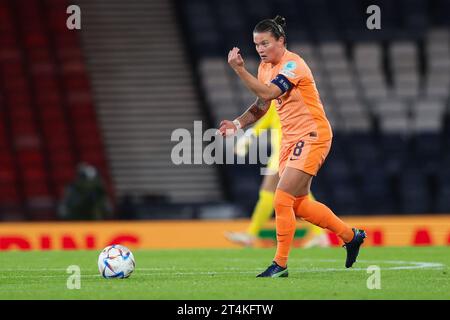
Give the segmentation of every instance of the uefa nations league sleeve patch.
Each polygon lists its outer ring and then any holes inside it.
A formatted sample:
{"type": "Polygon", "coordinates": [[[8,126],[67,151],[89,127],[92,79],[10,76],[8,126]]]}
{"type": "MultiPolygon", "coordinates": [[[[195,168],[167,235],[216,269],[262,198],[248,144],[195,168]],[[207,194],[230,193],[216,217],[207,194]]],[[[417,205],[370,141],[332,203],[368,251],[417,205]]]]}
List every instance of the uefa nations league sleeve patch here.
{"type": "Polygon", "coordinates": [[[288,77],[294,78],[296,75],[293,71],[297,68],[297,63],[294,61],[287,61],[283,66],[281,72],[280,70],[280,74],[282,74],[288,77]]]}

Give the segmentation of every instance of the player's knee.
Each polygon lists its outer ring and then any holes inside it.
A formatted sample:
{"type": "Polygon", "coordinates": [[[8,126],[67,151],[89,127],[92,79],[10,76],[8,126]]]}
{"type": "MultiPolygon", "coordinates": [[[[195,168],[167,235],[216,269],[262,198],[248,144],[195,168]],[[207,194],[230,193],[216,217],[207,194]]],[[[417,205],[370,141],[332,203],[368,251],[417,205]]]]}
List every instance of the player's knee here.
{"type": "Polygon", "coordinates": [[[280,189],[276,189],[274,200],[274,206],[275,210],[280,209],[286,207],[293,207],[295,199],[296,198],[292,195],[280,189]]]}
{"type": "Polygon", "coordinates": [[[273,205],[276,212],[277,212],[279,208],[284,206],[281,197],[277,196],[277,191],[275,194],[273,205]]]}
{"type": "Polygon", "coordinates": [[[280,179],[278,186],[278,188],[288,191],[288,192],[297,196],[302,196],[308,194],[310,191],[310,187],[312,179],[312,176],[300,170],[290,167],[286,167],[280,179]]]}

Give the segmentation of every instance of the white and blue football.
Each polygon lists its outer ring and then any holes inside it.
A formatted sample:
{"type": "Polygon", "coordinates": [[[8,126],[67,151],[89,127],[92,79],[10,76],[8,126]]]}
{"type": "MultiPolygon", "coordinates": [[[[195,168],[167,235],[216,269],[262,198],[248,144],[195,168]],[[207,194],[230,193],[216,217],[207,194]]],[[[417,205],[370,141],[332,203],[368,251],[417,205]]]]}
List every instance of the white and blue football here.
{"type": "Polygon", "coordinates": [[[103,249],[100,254],[98,260],[98,265],[100,274],[105,278],[128,278],[135,269],[135,262],[134,257],[132,253],[127,247],[120,245],[110,245],[103,249]]]}

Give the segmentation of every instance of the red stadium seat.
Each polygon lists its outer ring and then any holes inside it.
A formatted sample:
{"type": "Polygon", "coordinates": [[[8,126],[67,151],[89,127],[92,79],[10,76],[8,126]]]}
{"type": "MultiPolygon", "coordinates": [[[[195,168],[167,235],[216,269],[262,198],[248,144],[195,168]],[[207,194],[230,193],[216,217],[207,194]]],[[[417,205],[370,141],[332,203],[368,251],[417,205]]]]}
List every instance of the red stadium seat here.
{"type": "Polygon", "coordinates": [[[25,183],[24,187],[24,191],[27,198],[41,197],[45,197],[52,198],[52,195],[47,184],[43,181],[30,181],[25,183]]]}
{"type": "Polygon", "coordinates": [[[37,148],[41,146],[41,140],[39,136],[35,133],[30,133],[28,134],[23,134],[15,135],[13,139],[13,144],[16,149],[19,150],[23,148],[37,148]]]}
{"type": "Polygon", "coordinates": [[[34,218],[54,218],[54,195],[61,196],[65,185],[74,179],[76,168],[76,164],[84,160],[96,166],[106,175],[106,164],[88,77],[77,32],[68,32],[66,25],[68,1],[59,0],[0,0],[0,100],[0,207],[9,199],[13,203],[21,205],[21,199],[26,204],[34,218]]]}
{"type": "Polygon", "coordinates": [[[24,135],[37,135],[37,132],[35,124],[33,120],[33,119],[11,118],[12,129],[15,135],[15,138],[17,138],[24,135]]]}
{"type": "Polygon", "coordinates": [[[39,111],[40,116],[43,120],[43,121],[52,123],[57,122],[61,122],[65,121],[65,115],[61,106],[57,104],[46,104],[41,107],[39,111]]]}
{"type": "Polygon", "coordinates": [[[71,74],[85,74],[86,70],[85,71],[85,66],[80,57],[80,59],[74,57],[69,60],[65,61],[63,61],[62,66],[62,72],[67,76],[71,74]]]}
{"type": "Polygon", "coordinates": [[[34,87],[39,93],[36,98],[39,103],[44,102],[46,104],[50,102],[56,102],[60,103],[61,99],[61,95],[59,92],[60,87],[57,78],[53,74],[50,73],[46,74],[35,74],[33,77],[34,87]]]}
{"type": "Polygon", "coordinates": [[[9,142],[8,138],[4,130],[0,129],[0,149],[6,148],[8,146],[9,142]]]}
{"type": "Polygon", "coordinates": [[[30,71],[33,77],[34,84],[37,85],[42,85],[41,81],[45,81],[54,83],[53,84],[52,89],[55,90],[57,86],[56,85],[56,80],[54,77],[56,73],[56,69],[54,64],[50,61],[34,61],[30,62],[30,71]]]}
{"type": "Polygon", "coordinates": [[[33,167],[37,167],[35,166],[42,167],[44,164],[44,157],[43,153],[39,150],[22,150],[17,153],[17,156],[19,164],[24,168],[33,167]]]}
{"type": "Polygon", "coordinates": [[[68,126],[66,122],[64,121],[51,121],[53,122],[48,121],[43,129],[44,133],[48,136],[48,133],[53,134],[58,134],[67,135],[68,133],[68,126]]]}
{"type": "Polygon", "coordinates": [[[74,166],[60,166],[54,168],[51,175],[54,182],[57,186],[64,188],[64,186],[70,183],[74,180],[76,175],[75,168],[74,166]]]}
{"type": "Polygon", "coordinates": [[[20,198],[17,186],[14,184],[0,184],[0,205],[3,206],[8,205],[8,206],[12,205],[16,205],[16,206],[20,204],[20,198]]]}
{"type": "Polygon", "coordinates": [[[46,142],[46,144],[50,152],[59,152],[59,150],[63,149],[67,149],[71,148],[71,143],[67,134],[56,134],[51,137],[47,137],[46,142]]]}
{"type": "Polygon", "coordinates": [[[38,32],[34,32],[32,33],[28,33],[25,37],[25,45],[29,48],[43,48],[48,46],[48,38],[44,35],[46,34],[38,32]]]}
{"type": "Polygon", "coordinates": [[[1,33],[2,31],[2,37],[0,37],[0,44],[1,48],[12,48],[16,46],[17,44],[17,37],[9,30],[5,28],[0,27],[0,29],[2,29],[4,30],[0,30],[1,33]]]}
{"type": "Polygon", "coordinates": [[[96,114],[91,104],[87,103],[89,104],[83,103],[85,104],[78,104],[72,105],[69,111],[71,116],[76,119],[81,119],[79,120],[88,119],[91,121],[96,121],[96,114]]]}
{"type": "MultiPolygon", "coordinates": [[[[0,46],[0,62],[2,62],[5,64],[12,62],[20,62],[22,55],[22,53],[18,47],[18,46],[15,42],[15,44],[10,46],[4,45],[0,46]]],[[[12,35],[9,36],[13,37],[12,35]]],[[[0,70],[2,70],[1,67],[0,70]]]]}
{"type": "Polygon", "coordinates": [[[6,90],[6,91],[13,92],[24,92],[28,91],[28,83],[24,76],[23,77],[18,75],[6,81],[4,81],[4,86],[6,90]]]}
{"type": "Polygon", "coordinates": [[[79,47],[69,46],[71,47],[60,47],[56,53],[58,57],[62,62],[71,61],[83,61],[83,57],[81,51],[79,47]]]}
{"type": "Polygon", "coordinates": [[[12,166],[14,162],[12,154],[13,153],[9,151],[11,150],[5,149],[0,149],[0,166],[12,166]]]}
{"type": "Polygon", "coordinates": [[[36,103],[40,105],[45,105],[51,103],[61,103],[61,96],[59,92],[55,91],[43,90],[45,91],[37,92],[36,95],[36,103]]]}
{"type": "Polygon", "coordinates": [[[102,150],[102,143],[97,131],[93,132],[87,132],[77,136],[77,142],[78,146],[82,149],[95,149],[102,150]]]}
{"type": "Polygon", "coordinates": [[[2,73],[6,79],[11,78],[14,76],[19,76],[24,75],[22,63],[19,61],[9,61],[8,63],[2,64],[1,69],[2,73]]]}
{"type": "Polygon", "coordinates": [[[33,111],[32,109],[27,106],[23,105],[16,105],[10,112],[12,121],[33,121],[34,116],[33,111]]]}
{"type": "Polygon", "coordinates": [[[0,168],[0,184],[8,184],[15,183],[17,180],[16,172],[12,166],[3,166],[3,164],[0,168]]]}
{"type": "Polygon", "coordinates": [[[83,74],[71,74],[69,75],[65,75],[64,77],[64,81],[67,89],[70,90],[88,90],[90,86],[89,81],[85,75],[83,74]]]}
{"type": "MultiPolygon", "coordinates": [[[[50,9],[48,13],[49,25],[53,31],[57,32],[58,31],[62,32],[66,32],[67,28],[66,24],[67,16],[61,14],[61,11],[51,10],[50,9]]],[[[67,8],[67,7],[68,6],[64,7],[67,8]]],[[[65,11],[66,10],[62,11],[65,12],[65,11]]]]}
{"type": "MultiPolygon", "coordinates": [[[[7,5],[6,3],[0,3],[0,31],[8,31],[12,29],[13,29],[13,20],[11,11],[7,5]]],[[[2,32],[2,36],[8,33],[5,33],[7,32],[3,33],[2,32]]]]}
{"type": "Polygon", "coordinates": [[[55,152],[50,152],[49,157],[52,168],[55,169],[62,167],[68,167],[72,168],[75,164],[75,160],[71,149],[60,149],[58,152],[54,151],[55,152]]]}
{"type": "Polygon", "coordinates": [[[23,92],[11,92],[7,97],[7,104],[15,107],[19,105],[25,105],[30,107],[31,109],[31,98],[30,93],[26,91],[21,91],[23,92]]]}
{"type": "Polygon", "coordinates": [[[20,204],[19,190],[17,186],[17,178],[15,172],[12,170],[5,170],[5,168],[0,168],[0,206],[16,206],[20,204]]]}
{"type": "Polygon", "coordinates": [[[44,48],[37,48],[29,49],[27,52],[28,57],[30,61],[35,62],[51,62],[52,60],[49,49],[46,47],[42,47],[44,48]]]}
{"type": "Polygon", "coordinates": [[[9,144],[9,138],[7,134],[5,123],[6,121],[4,123],[3,119],[5,119],[5,117],[4,113],[0,111],[0,150],[6,149],[9,144]]]}

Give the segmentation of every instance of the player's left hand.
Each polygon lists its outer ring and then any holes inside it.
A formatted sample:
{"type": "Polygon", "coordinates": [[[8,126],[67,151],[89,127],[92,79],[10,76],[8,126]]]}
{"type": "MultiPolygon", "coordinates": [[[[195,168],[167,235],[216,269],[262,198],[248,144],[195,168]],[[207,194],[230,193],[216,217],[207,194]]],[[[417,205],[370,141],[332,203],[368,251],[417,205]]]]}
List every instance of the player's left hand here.
{"type": "Polygon", "coordinates": [[[233,49],[229,51],[228,58],[228,62],[231,67],[235,70],[239,69],[244,67],[244,61],[242,57],[239,52],[240,52],[240,49],[236,47],[233,48],[233,49]]]}

